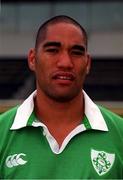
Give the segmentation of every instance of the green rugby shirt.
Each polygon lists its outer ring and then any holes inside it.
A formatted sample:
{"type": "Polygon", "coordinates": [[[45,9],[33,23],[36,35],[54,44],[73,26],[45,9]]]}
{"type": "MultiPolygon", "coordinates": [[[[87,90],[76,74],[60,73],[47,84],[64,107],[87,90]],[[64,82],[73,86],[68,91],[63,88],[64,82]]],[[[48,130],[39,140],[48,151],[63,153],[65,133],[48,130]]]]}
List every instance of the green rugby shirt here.
{"type": "Polygon", "coordinates": [[[34,113],[34,104],[33,99],[36,94],[36,90],[23,103],[23,104],[8,111],[0,115],[0,178],[3,179],[123,179],[123,119],[113,113],[102,107],[99,107],[91,101],[91,100],[84,91],[85,107],[85,115],[81,125],[78,126],[66,137],[60,148],[57,142],[51,134],[45,124],[39,122],[34,113]]]}

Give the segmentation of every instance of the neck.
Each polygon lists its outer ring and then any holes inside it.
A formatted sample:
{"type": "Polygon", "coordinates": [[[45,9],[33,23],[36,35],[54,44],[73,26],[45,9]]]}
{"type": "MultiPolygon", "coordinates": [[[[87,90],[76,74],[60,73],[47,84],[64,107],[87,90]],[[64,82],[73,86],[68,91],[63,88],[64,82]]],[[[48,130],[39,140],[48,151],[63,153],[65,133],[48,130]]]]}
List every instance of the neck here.
{"type": "Polygon", "coordinates": [[[55,124],[55,123],[59,122],[63,122],[61,124],[65,123],[65,124],[79,121],[79,124],[83,116],[84,112],[83,94],[82,92],[76,97],[72,100],[68,102],[60,103],[53,100],[46,96],[41,92],[37,91],[37,95],[35,101],[35,110],[36,114],[39,119],[40,120],[46,124],[51,123],[55,124]]]}
{"type": "Polygon", "coordinates": [[[39,120],[45,124],[48,128],[50,132],[57,141],[60,146],[63,142],[66,136],[75,128],[80,124],[84,115],[84,111],[83,94],[82,92],[75,98],[72,100],[68,102],[63,103],[59,103],[50,99],[46,96],[40,92],[37,91],[37,95],[35,101],[35,112],[39,120]]]}

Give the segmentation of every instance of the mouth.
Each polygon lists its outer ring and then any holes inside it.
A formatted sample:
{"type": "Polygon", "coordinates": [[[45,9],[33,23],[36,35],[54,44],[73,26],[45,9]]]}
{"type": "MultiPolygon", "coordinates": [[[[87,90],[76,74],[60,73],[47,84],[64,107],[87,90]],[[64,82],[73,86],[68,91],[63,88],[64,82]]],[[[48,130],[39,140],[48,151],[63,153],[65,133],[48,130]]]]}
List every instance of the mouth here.
{"type": "Polygon", "coordinates": [[[76,76],[72,73],[66,72],[58,72],[52,75],[54,76],[52,77],[55,81],[56,80],[61,83],[69,83],[73,81],[74,81],[75,77],[76,76]]]}

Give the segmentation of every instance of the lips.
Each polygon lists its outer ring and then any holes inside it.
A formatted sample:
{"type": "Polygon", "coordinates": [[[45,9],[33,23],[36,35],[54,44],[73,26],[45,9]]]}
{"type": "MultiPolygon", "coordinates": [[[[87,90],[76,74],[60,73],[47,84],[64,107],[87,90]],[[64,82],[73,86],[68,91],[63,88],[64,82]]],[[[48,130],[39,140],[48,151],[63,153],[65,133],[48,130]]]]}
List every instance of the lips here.
{"type": "Polygon", "coordinates": [[[73,73],[69,72],[57,72],[55,73],[54,73],[52,77],[53,77],[53,79],[65,81],[73,81],[75,79],[75,75],[73,73]]]}

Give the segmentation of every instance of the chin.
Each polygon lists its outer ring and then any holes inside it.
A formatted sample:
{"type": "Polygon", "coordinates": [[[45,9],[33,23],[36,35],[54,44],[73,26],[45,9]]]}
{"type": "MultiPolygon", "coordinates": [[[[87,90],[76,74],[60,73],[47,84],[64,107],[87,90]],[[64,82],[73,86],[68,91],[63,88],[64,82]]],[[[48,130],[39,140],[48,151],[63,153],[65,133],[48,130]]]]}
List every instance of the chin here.
{"type": "Polygon", "coordinates": [[[55,95],[57,94],[53,95],[48,96],[53,100],[57,102],[63,103],[71,101],[76,97],[78,96],[78,92],[77,94],[72,94],[68,93],[70,94],[66,94],[62,95],[64,94],[60,95],[62,94],[57,95],[59,94],[55,95]]]}
{"type": "Polygon", "coordinates": [[[78,97],[82,90],[82,88],[80,87],[72,88],[68,90],[69,89],[60,90],[62,89],[56,89],[52,87],[51,87],[47,89],[43,89],[43,91],[45,95],[46,96],[55,101],[58,102],[64,103],[65,102],[71,101],[77,97],[78,97]]]}

